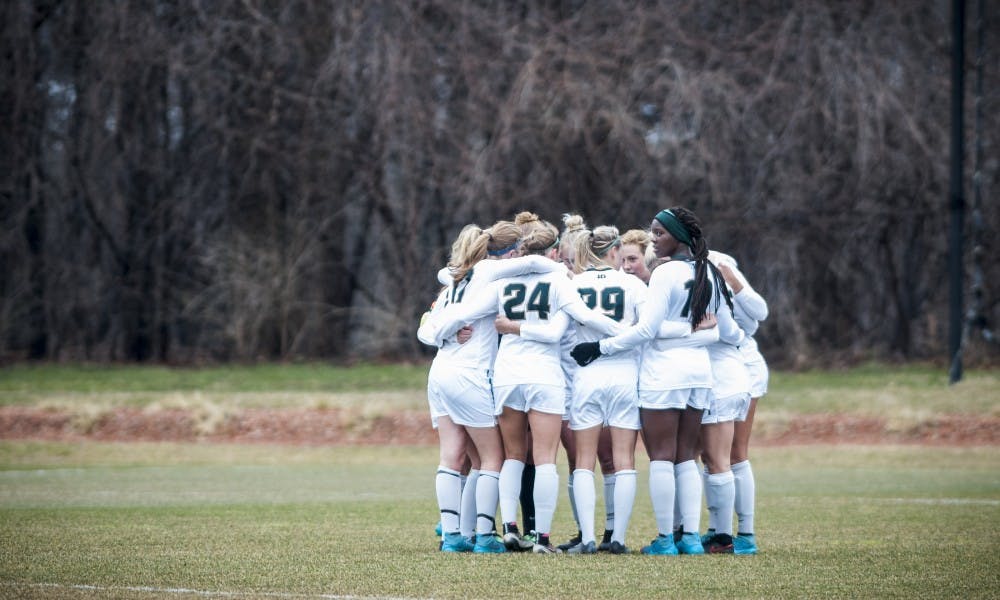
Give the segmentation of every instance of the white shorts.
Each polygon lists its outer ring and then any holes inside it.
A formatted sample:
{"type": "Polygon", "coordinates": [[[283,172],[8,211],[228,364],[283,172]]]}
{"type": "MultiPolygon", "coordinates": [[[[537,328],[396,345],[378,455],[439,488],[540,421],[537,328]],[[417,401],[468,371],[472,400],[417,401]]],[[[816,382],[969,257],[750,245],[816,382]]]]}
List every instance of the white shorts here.
{"type": "Polygon", "coordinates": [[[683,409],[689,406],[696,409],[706,410],[709,406],[711,388],[687,388],[657,391],[647,390],[638,390],[640,408],[653,409],[683,409]]]}
{"type": "Polygon", "coordinates": [[[494,411],[494,401],[490,383],[489,371],[467,367],[455,367],[433,364],[428,377],[428,398],[433,427],[438,428],[438,419],[443,416],[447,416],[456,424],[471,427],[493,427],[496,423],[494,411]]]}
{"type": "Polygon", "coordinates": [[[769,377],[769,371],[766,362],[762,361],[754,361],[756,362],[746,363],[746,367],[749,374],[751,383],[750,392],[752,398],[758,398],[762,397],[767,393],[769,377]]]}
{"type": "Polygon", "coordinates": [[[577,394],[570,413],[570,429],[581,430],[603,425],[626,429],[636,430],[640,429],[638,394],[634,384],[615,384],[587,390],[582,390],[577,386],[577,394]]]}
{"type": "Polygon", "coordinates": [[[526,413],[532,410],[543,413],[563,415],[565,410],[566,394],[564,386],[547,384],[517,384],[518,385],[495,386],[494,391],[497,415],[506,407],[526,413]]]}
{"type": "Polygon", "coordinates": [[[712,393],[709,408],[703,413],[702,424],[714,424],[732,421],[740,421],[745,420],[749,406],[750,398],[749,393],[741,393],[723,398],[717,398],[712,393]]]}

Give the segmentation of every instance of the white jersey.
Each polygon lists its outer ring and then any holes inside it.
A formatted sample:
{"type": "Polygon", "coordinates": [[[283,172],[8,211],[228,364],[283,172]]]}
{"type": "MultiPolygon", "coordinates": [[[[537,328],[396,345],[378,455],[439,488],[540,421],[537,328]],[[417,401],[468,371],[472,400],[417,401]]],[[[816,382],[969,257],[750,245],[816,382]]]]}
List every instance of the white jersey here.
{"type": "MultiPolygon", "coordinates": [[[[640,309],[645,301],[647,289],[641,280],[632,275],[617,271],[609,267],[588,269],[576,275],[572,281],[584,302],[589,308],[598,310],[613,320],[630,326],[637,321],[640,309]]],[[[634,362],[638,365],[639,349],[633,348],[613,355],[600,357],[596,362],[634,362]]],[[[598,341],[604,337],[602,333],[584,325],[579,325],[577,329],[577,343],[598,341]]]]}
{"type": "MultiPolygon", "coordinates": [[[[530,335],[502,335],[496,363],[494,384],[498,386],[522,384],[547,384],[567,386],[561,363],[562,355],[561,341],[570,322],[569,310],[580,316],[579,311],[586,308],[569,279],[557,274],[534,274],[502,281],[496,286],[498,311],[511,320],[521,322],[522,330],[543,327],[552,331],[552,338],[542,340],[530,335]]],[[[609,326],[605,323],[601,327],[607,332],[609,326]]],[[[595,327],[601,321],[594,321],[595,327]]]]}
{"type": "MultiPolygon", "coordinates": [[[[697,334],[670,340],[654,339],[665,320],[675,327],[686,325],[690,329],[690,291],[694,278],[694,264],[691,260],[674,259],[657,267],[651,275],[647,297],[636,324],[620,335],[601,341],[600,347],[602,354],[614,354],[637,346],[646,341],[650,342],[643,352],[639,381],[639,392],[681,389],[713,387],[711,364],[703,336],[697,334]]],[[[718,302],[714,295],[707,309],[718,316],[718,325],[712,333],[704,334],[737,344],[743,335],[729,311],[720,311],[718,302]]]]}
{"type": "MultiPolygon", "coordinates": [[[[491,299],[493,291],[490,286],[500,278],[535,272],[551,272],[564,274],[567,270],[561,265],[538,255],[500,260],[483,260],[467,273],[465,278],[458,282],[451,281],[441,294],[426,322],[418,329],[418,337],[423,343],[440,347],[436,359],[448,360],[452,365],[486,369],[492,368],[497,349],[497,335],[493,322],[494,313],[485,312],[458,325],[446,333],[441,326],[452,322],[451,317],[459,313],[464,305],[491,299]],[[460,345],[455,338],[455,332],[464,325],[470,325],[473,330],[471,340],[460,345]]],[[[439,280],[444,273],[439,273],[439,280]]]]}

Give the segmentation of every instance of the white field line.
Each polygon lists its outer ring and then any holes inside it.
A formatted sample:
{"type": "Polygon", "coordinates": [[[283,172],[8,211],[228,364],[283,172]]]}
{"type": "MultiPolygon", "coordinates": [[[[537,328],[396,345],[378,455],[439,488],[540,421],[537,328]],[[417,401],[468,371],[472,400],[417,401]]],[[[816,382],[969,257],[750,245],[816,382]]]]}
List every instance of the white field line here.
{"type": "Polygon", "coordinates": [[[950,498],[883,498],[881,499],[862,499],[865,501],[871,501],[883,503],[900,504],[944,505],[963,505],[986,506],[1000,506],[1000,500],[990,499],[950,498]]]}
{"type": "Polygon", "coordinates": [[[183,588],[164,588],[149,586],[104,586],[80,584],[36,583],[0,582],[0,586],[16,588],[36,588],[102,592],[135,592],[155,594],[171,594],[230,598],[263,597],[285,599],[357,600],[420,600],[411,598],[386,596],[363,596],[328,594],[315,594],[286,592],[248,591],[239,592],[203,590],[183,588]]]}

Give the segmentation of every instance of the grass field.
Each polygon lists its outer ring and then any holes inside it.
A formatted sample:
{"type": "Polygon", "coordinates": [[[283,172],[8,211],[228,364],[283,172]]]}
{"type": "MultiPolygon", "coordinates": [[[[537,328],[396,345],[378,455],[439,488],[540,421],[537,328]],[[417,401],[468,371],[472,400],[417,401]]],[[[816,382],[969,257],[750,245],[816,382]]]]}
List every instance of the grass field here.
{"type": "MultiPolygon", "coordinates": [[[[392,597],[418,598],[677,597],[797,598],[806,597],[938,597],[993,598],[1000,595],[1000,448],[989,446],[952,449],[911,446],[803,446],[758,448],[752,456],[758,483],[757,532],[762,552],[756,556],[651,557],[619,556],[443,555],[436,551],[433,475],[437,460],[436,448],[404,446],[368,448],[136,443],[124,444],[0,440],[0,598],[245,598],[392,597]]],[[[59,369],[0,369],[0,404],[87,401],[109,394],[118,403],[147,394],[232,394],[258,402],[310,402],[314,394],[354,394],[415,393],[392,368],[374,368],[387,384],[377,390],[341,381],[326,368],[307,368],[302,377],[272,376],[249,368],[238,374],[184,373],[200,383],[178,385],[171,370],[156,377],[142,370],[59,376],[59,369]],[[281,398],[241,396],[263,389],[281,398]]],[[[971,410],[928,369],[872,370],[775,376],[766,409],[824,411],[824,393],[846,412],[892,408],[936,412],[971,410]]],[[[647,462],[639,456],[639,491],[628,542],[635,549],[656,534],[646,486],[647,462]]],[[[997,375],[972,372],[962,388],[979,413],[997,414],[997,375]]],[[[563,471],[554,534],[559,540],[573,533],[563,471]]]]}

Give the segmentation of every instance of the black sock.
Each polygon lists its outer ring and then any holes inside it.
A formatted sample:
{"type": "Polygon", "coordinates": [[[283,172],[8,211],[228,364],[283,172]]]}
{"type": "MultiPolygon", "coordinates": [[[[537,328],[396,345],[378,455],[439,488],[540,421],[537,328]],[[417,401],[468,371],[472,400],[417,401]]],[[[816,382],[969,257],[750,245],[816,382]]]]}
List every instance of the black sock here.
{"type": "Polygon", "coordinates": [[[520,498],[521,509],[526,533],[535,530],[535,509],[533,497],[533,491],[535,476],[535,466],[532,464],[526,464],[522,474],[520,498]]]}

